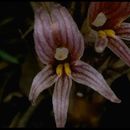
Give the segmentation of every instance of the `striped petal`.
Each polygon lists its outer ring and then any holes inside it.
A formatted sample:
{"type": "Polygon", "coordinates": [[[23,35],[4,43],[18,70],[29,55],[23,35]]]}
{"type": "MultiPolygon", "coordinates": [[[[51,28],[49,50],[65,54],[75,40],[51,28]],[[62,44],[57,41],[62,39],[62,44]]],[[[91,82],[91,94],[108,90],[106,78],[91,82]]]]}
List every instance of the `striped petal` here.
{"type": "Polygon", "coordinates": [[[95,48],[96,52],[101,53],[104,51],[107,46],[108,41],[107,37],[102,38],[98,37],[96,40],[95,44],[95,48]]]}
{"type": "MultiPolygon", "coordinates": [[[[96,18],[100,12],[102,12],[104,9],[104,7],[103,7],[105,3],[106,2],[91,2],[89,6],[88,12],[89,20],[90,23],[94,23],[93,22],[96,18]]],[[[105,12],[103,12],[103,13],[104,13],[105,12]]]]}
{"type": "Polygon", "coordinates": [[[43,2],[41,8],[35,8],[35,18],[34,31],[34,35],[36,51],[40,58],[44,64],[47,64],[48,60],[50,62],[54,61],[53,60],[56,47],[63,46],[69,49],[70,53],[75,60],[75,58],[79,58],[83,55],[84,47],[84,41],[82,36],[77,26],[72,17],[69,13],[65,7],[63,7],[59,4],[49,4],[52,2],[43,2]],[[39,51],[40,49],[40,53],[39,51]]]}
{"type": "Polygon", "coordinates": [[[89,19],[90,23],[93,23],[94,19],[95,20],[99,13],[101,13],[101,12],[105,14],[108,20],[107,20],[105,24],[104,23],[101,29],[113,28],[113,27],[117,26],[126,19],[127,19],[130,14],[130,2],[91,2],[88,13],[89,13],[89,19]]]}
{"type": "Polygon", "coordinates": [[[56,81],[58,77],[54,74],[53,75],[52,67],[48,65],[49,66],[47,66],[41,71],[37,74],[33,80],[29,95],[29,100],[32,101],[33,104],[35,104],[35,102],[40,93],[44,90],[48,88],[53,85],[56,81]]]}
{"type": "Polygon", "coordinates": [[[129,66],[130,66],[130,50],[121,39],[117,36],[113,37],[115,38],[109,37],[109,39],[108,48],[115,54],[123,61],[129,66]]]}
{"type": "Polygon", "coordinates": [[[57,8],[54,8],[52,11],[51,16],[52,20],[56,23],[55,25],[54,38],[57,42],[58,44],[59,42],[59,46],[64,46],[68,48],[69,48],[70,52],[71,55],[72,53],[72,56],[78,58],[76,57],[80,58],[83,54],[84,48],[84,43],[83,38],[77,26],[72,17],[69,13],[66,8],[61,6],[58,4],[57,3],[57,8]]]}
{"type": "Polygon", "coordinates": [[[130,40],[130,23],[123,23],[114,31],[116,31],[116,35],[117,35],[121,38],[125,40],[130,40]]]}
{"type": "Polygon", "coordinates": [[[54,114],[57,128],[58,127],[64,127],[67,119],[67,114],[69,103],[69,97],[72,84],[72,80],[68,77],[67,76],[59,78],[55,85],[54,90],[53,97],[52,102],[53,100],[53,104],[54,114]]]}
{"type": "Polygon", "coordinates": [[[47,9],[45,9],[41,7],[40,9],[36,9],[35,14],[34,29],[34,35],[35,45],[36,51],[39,57],[44,64],[47,64],[46,61],[52,61],[52,60],[54,57],[55,50],[55,46],[53,38],[51,26],[52,24],[50,16],[47,9]],[[45,63],[44,62],[45,60],[45,63]]]}
{"type": "Polygon", "coordinates": [[[88,64],[81,61],[77,61],[77,63],[75,65],[75,72],[73,72],[72,76],[74,81],[78,82],[79,83],[87,86],[91,88],[96,91],[107,99],[111,101],[116,103],[120,103],[121,102],[120,99],[117,98],[117,97],[111,89],[107,84],[104,79],[102,75],[98,72],[91,66],[88,64]]]}

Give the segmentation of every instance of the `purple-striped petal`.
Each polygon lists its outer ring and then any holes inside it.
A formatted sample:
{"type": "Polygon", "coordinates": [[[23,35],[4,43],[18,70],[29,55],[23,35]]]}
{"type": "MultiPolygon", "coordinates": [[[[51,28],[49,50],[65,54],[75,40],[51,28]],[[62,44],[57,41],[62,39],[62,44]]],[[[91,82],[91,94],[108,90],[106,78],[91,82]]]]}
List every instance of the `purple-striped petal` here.
{"type": "Polygon", "coordinates": [[[96,18],[99,13],[101,12],[105,13],[102,11],[104,8],[102,8],[102,4],[104,4],[104,2],[91,2],[89,6],[88,13],[89,18],[89,22],[92,23],[96,18]]]}
{"type": "Polygon", "coordinates": [[[78,58],[76,57],[80,58],[83,54],[84,48],[84,41],[82,36],[81,33],[80,33],[78,28],[72,17],[67,10],[66,10],[63,6],[60,10],[63,17],[64,21],[66,25],[66,29],[68,41],[68,46],[70,49],[72,53],[71,53],[74,57],[78,58]]]}
{"type": "Polygon", "coordinates": [[[123,39],[126,40],[130,40],[130,23],[123,23],[114,31],[116,31],[116,35],[117,35],[123,39]]]}
{"type": "Polygon", "coordinates": [[[108,42],[108,41],[107,37],[103,37],[103,38],[98,37],[96,40],[95,44],[95,48],[96,52],[101,53],[104,51],[107,46],[108,42]]]}
{"type": "Polygon", "coordinates": [[[94,19],[95,20],[99,13],[101,13],[101,12],[105,14],[107,19],[106,23],[100,28],[102,29],[106,29],[110,28],[112,29],[116,26],[117,26],[126,19],[127,19],[130,14],[130,2],[91,2],[90,4],[88,13],[89,17],[90,24],[93,23],[94,19]]]}
{"type": "Polygon", "coordinates": [[[55,85],[54,90],[53,97],[52,102],[53,100],[53,104],[54,114],[57,128],[58,127],[64,127],[67,119],[67,114],[69,103],[69,97],[72,84],[72,80],[68,77],[67,76],[59,78],[55,85]]]}
{"type": "Polygon", "coordinates": [[[49,66],[47,66],[37,74],[33,80],[29,95],[29,100],[32,101],[33,105],[34,104],[37,98],[42,91],[48,88],[53,85],[56,81],[58,77],[54,74],[53,73],[52,67],[48,65],[49,66]]]}
{"type": "Polygon", "coordinates": [[[55,50],[55,46],[54,41],[52,35],[52,29],[50,28],[51,26],[51,20],[49,14],[47,10],[41,7],[41,8],[36,10],[35,13],[34,29],[34,38],[36,51],[40,59],[43,59],[41,60],[44,64],[44,60],[47,61],[52,61],[52,60],[54,57],[55,50]],[[41,54],[39,52],[40,50],[41,54]]]}
{"type": "Polygon", "coordinates": [[[108,48],[115,54],[123,61],[129,66],[130,66],[130,49],[126,46],[128,45],[124,45],[126,44],[117,36],[113,37],[115,38],[109,37],[109,39],[108,48]]]}
{"type": "Polygon", "coordinates": [[[73,80],[79,83],[87,86],[91,88],[96,91],[107,99],[111,101],[116,103],[120,103],[121,102],[120,99],[117,98],[117,97],[112,90],[107,84],[102,75],[93,68],[93,67],[86,63],[81,61],[77,61],[77,63],[75,65],[75,72],[73,72],[72,76],[73,80]]]}
{"type": "Polygon", "coordinates": [[[53,33],[54,38],[57,42],[59,45],[60,46],[64,46],[68,48],[69,48],[70,52],[71,55],[72,53],[72,56],[78,58],[76,57],[80,58],[83,54],[84,48],[84,43],[83,38],[77,26],[72,17],[67,10],[67,9],[59,5],[57,5],[57,8],[54,8],[51,14],[51,17],[53,21],[55,21],[56,25],[55,23],[55,29],[53,33]]]}
{"type": "Polygon", "coordinates": [[[59,4],[53,4],[55,3],[50,4],[50,2],[41,3],[43,6],[34,9],[35,15],[34,33],[35,45],[36,51],[39,57],[39,58],[44,64],[51,63],[53,60],[56,47],[62,46],[68,48],[72,57],[74,60],[79,58],[83,55],[84,47],[84,41],[82,36],[77,26],[72,17],[69,13],[65,7],[63,7],[59,4]]]}

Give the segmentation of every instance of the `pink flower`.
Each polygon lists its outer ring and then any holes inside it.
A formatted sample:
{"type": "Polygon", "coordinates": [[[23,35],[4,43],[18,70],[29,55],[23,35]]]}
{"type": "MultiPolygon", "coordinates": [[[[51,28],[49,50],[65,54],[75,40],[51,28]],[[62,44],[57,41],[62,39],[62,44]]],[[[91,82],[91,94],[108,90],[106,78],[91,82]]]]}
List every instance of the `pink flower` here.
{"type": "Polygon", "coordinates": [[[55,119],[57,127],[64,127],[67,119],[67,114],[69,103],[69,95],[71,90],[72,84],[72,79],[77,82],[90,87],[102,95],[106,98],[113,102],[119,103],[120,101],[116,96],[111,89],[107,84],[104,79],[102,75],[98,72],[90,65],[80,60],[81,56],[83,55],[84,49],[84,41],[82,36],[78,29],[77,25],[76,25],[68,11],[63,7],[61,5],[50,2],[46,3],[41,3],[41,7],[35,8],[34,13],[35,13],[34,34],[35,46],[36,52],[40,60],[45,66],[35,77],[33,81],[29,96],[29,99],[34,103],[41,92],[46,89],[50,87],[55,83],[52,101],[53,105],[55,119]]]}
{"type": "Polygon", "coordinates": [[[121,39],[130,40],[130,24],[128,23],[124,23],[123,21],[127,19],[129,17],[130,13],[130,2],[91,2],[89,8],[88,13],[88,17],[87,21],[92,30],[93,34],[95,33],[96,40],[95,44],[95,48],[98,53],[103,52],[105,49],[107,47],[121,59],[129,66],[130,66],[130,51],[129,49],[121,39]]]}

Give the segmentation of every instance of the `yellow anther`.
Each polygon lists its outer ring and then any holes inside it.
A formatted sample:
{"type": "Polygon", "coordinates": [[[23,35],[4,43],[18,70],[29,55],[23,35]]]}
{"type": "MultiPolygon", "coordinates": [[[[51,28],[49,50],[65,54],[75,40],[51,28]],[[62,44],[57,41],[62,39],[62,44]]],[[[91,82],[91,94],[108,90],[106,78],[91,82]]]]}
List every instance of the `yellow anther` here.
{"type": "Polygon", "coordinates": [[[60,64],[56,67],[56,74],[59,76],[61,76],[63,72],[63,66],[64,65],[60,64]]]}
{"type": "Polygon", "coordinates": [[[106,33],[102,30],[101,30],[99,31],[98,32],[98,36],[102,38],[106,37],[106,33]]]}
{"type": "Polygon", "coordinates": [[[105,32],[107,36],[111,37],[115,37],[115,31],[114,31],[110,29],[111,30],[104,30],[104,32],[105,32]]]}
{"type": "Polygon", "coordinates": [[[71,73],[71,71],[69,63],[65,63],[64,66],[66,75],[68,75],[68,77],[71,73]]]}

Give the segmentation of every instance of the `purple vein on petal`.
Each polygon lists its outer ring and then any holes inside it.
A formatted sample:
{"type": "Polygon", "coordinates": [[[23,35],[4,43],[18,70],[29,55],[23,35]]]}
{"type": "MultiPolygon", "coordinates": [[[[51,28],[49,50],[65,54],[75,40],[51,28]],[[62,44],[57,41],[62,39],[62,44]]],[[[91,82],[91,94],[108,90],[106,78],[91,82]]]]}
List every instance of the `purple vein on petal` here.
{"type": "MultiPolygon", "coordinates": [[[[53,10],[52,13],[52,17],[55,22],[56,20],[57,25],[58,23],[56,35],[58,34],[58,41],[62,42],[59,44],[63,43],[61,44],[66,45],[67,43],[67,31],[66,26],[64,21],[63,16],[62,16],[59,8],[57,8],[53,10]]],[[[55,37],[55,34],[54,35],[55,37]]]]}
{"type": "Polygon", "coordinates": [[[116,38],[109,38],[108,48],[112,50],[113,53],[115,54],[129,66],[130,66],[130,49],[126,46],[128,45],[124,45],[126,44],[117,36],[114,37],[116,38]]]}
{"type": "MultiPolygon", "coordinates": [[[[43,33],[45,36],[46,40],[48,44],[48,48],[53,50],[55,48],[55,44],[53,40],[53,35],[52,37],[53,33],[52,35],[51,25],[54,23],[51,21],[51,17],[47,9],[45,10],[46,9],[42,10],[40,16],[42,23],[43,28],[41,29],[43,29],[43,33]]],[[[51,9],[50,10],[51,12],[51,9]]]]}
{"type": "Polygon", "coordinates": [[[59,78],[56,84],[55,85],[53,96],[53,104],[54,114],[56,122],[56,126],[59,127],[64,127],[65,124],[67,119],[67,114],[69,103],[69,96],[72,84],[72,80],[69,78],[65,76],[66,77],[63,77],[59,78]]]}
{"type": "Polygon", "coordinates": [[[40,20],[38,18],[35,20],[34,29],[34,36],[35,48],[37,53],[39,57],[43,64],[44,62],[46,65],[47,62],[52,60],[52,52],[48,51],[47,50],[46,48],[47,44],[45,40],[45,38],[43,38],[44,37],[42,28],[42,24],[40,20]],[[42,36],[42,39],[41,38],[42,36]]]}
{"type": "Polygon", "coordinates": [[[75,81],[84,85],[86,85],[91,88],[93,89],[109,100],[113,102],[120,103],[120,99],[117,98],[117,97],[111,89],[107,84],[102,75],[93,68],[93,67],[86,63],[79,61],[79,63],[74,67],[77,68],[75,72],[75,73],[72,74],[73,81],[74,79],[75,81]]]}
{"type": "Polygon", "coordinates": [[[47,43],[46,48],[47,50],[52,52],[55,46],[55,44],[53,40],[51,28],[50,30],[50,27],[52,23],[50,19],[50,17],[47,10],[44,10],[40,15],[41,20],[40,18],[41,21],[43,34],[43,37],[40,38],[43,38],[46,42],[47,43]]]}
{"type": "Polygon", "coordinates": [[[62,113],[63,117],[62,115],[62,119],[63,125],[65,123],[67,119],[67,115],[69,104],[69,97],[72,85],[72,79],[70,79],[70,78],[66,76],[64,82],[64,87],[66,88],[63,89],[62,96],[62,100],[63,108],[62,113]],[[68,87],[65,86],[69,85],[68,86],[68,87]]]}
{"type": "Polygon", "coordinates": [[[49,19],[49,18],[48,14],[49,15],[46,10],[42,10],[39,15],[38,13],[37,16],[35,14],[35,31],[36,29],[39,36],[39,40],[43,43],[40,45],[44,48],[43,49],[45,48],[46,51],[50,53],[48,54],[51,55],[53,51],[54,47],[54,45],[55,45],[52,37],[51,30],[49,28],[51,23],[50,23],[48,19],[49,19]]]}
{"type": "Polygon", "coordinates": [[[70,19],[68,19],[69,12],[68,14],[68,11],[66,15],[65,13],[66,9],[63,8],[59,10],[62,16],[66,26],[67,37],[68,41],[68,46],[71,51],[73,48],[73,36],[72,27],[70,23],[70,19]]]}
{"type": "Polygon", "coordinates": [[[100,53],[104,51],[107,46],[108,42],[108,41],[107,37],[103,37],[105,38],[97,38],[95,44],[95,48],[96,52],[100,53]]]}
{"type": "Polygon", "coordinates": [[[41,51],[43,51],[41,47],[38,45],[36,46],[35,44],[35,49],[38,56],[38,57],[43,64],[48,64],[50,62],[49,58],[45,55],[46,54],[41,51]]]}
{"type": "Polygon", "coordinates": [[[126,40],[130,40],[130,23],[123,23],[117,28],[116,29],[116,35],[117,35],[123,39],[126,40]]]}
{"type": "Polygon", "coordinates": [[[29,100],[30,100],[34,103],[39,94],[44,90],[48,88],[54,84],[57,78],[57,76],[53,74],[53,71],[52,71],[50,66],[49,65],[47,66],[41,71],[37,74],[33,80],[33,81],[30,92],[29,96],[29,100]]]}
{"type": "MultiPolygon", "coordinates": [[[[66,16],[66,22],[68,18],[68,23],[69,23],[71,27],[71,32],[73,37],[72,40],[72,44],[73,42],[71,49],[72,47],[73,51],[72,54],[74,52],[76,55],[77,53],[80,58],[83,54],[84,48],[84,41],[82,36],[81,33],[80,33],[78,28],[72,17],[65,8],[62,8],[60,9],[64,17],[66,16]]],[[[68,36],[70,34],[68,31],[68,36]]],[[[66,24],[67,26],[67,21],[66,24]]]]}

